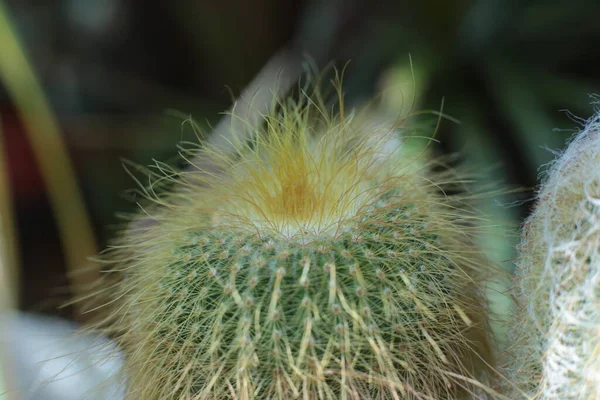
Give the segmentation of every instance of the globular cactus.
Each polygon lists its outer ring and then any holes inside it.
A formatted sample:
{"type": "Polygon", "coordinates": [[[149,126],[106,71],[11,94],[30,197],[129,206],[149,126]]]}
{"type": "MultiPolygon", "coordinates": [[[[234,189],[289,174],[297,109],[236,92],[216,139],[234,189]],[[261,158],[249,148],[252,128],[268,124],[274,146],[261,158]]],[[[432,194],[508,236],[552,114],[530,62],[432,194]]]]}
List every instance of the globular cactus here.
{"type": "Polygon", "coordinates": [[[528,398],[550,400],[600,400],[600,114],[596,114],[587,124],[584,130],[576,135],[565,152],[553,163],[539,192],[537,206],[524,227],[518,267],[518,285],[516,289],[521,311],[513,323],[511,361],[508,366],[509,376],[515,385],[514,398],[528,398]]]}
{"type": "Polygon", "coordinates": [[[154,197],[151,187],[143,190],[157,204],[145,211],[107,254],[116,283],[102,290],[111,296],[107,318],[99,325],[115,336],[125,354],[124,377],[130,399],[439,399],[480,398],[474,393],[485,393],[493,360],[482,282],[493,269],[474,242],[480,217],[467,202],[473,195],[457,189],[463,182],[446,168],[415,167],[423,161],[403,152],[402,142],[392,123],[386,126],[363,123],[359,114],[330,113],[318,93],[280,102],[280,110],[264,117],[265,122],[250,141],[234,140],[235,156],[228,156],[206,145],[192,152],[194,159],[209,160],[219,173],[189,169],[178,173],[159,164],[161,180],[174,182],[172,193],[154,197]]]}

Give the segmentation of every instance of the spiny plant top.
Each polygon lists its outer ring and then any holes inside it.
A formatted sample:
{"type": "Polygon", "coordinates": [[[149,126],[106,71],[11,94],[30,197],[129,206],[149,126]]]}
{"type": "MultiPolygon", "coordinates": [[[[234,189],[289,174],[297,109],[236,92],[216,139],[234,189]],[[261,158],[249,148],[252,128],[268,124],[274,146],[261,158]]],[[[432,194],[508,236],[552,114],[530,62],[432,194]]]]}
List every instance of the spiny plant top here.
{"type": "Polygon", "coordinates": [[[483,392],[491,358],[484,301],[479,283],[490,268],[472,241],[478,216],[465,202],[470,195],[445,195],[443,188],[455,190],[463,184],[450,171],[428,176],[421,160],[405,155],[393,124],[375,127],[357,115],[333,114],[306,94],[298,101],[284,103],[280,112],[265,116],[265,123],[248,143],[234,138],[235,157],[204,147],[191,153],[197,159],[209,159],[220,173],[192,171],[175,172],[160,165],[163,179],[176,181],[173,193],[154,198],[151,187],[144,192],[158,204],[141,216],[154,223],[135,223],[108,254],[120,279],[107,290],[111,297],[107,332],[117,335],[126,357],[123,379],[131,399],[439,399],[469,398],[483,392]]]}
{"type": "Polygon", "coordinates": [[[522,309],[514,325],[514,359],[510,367],[514,382],[532,398],[548,400],[589,400],[600,399],[600,112],[587,123],[584,130],[576,135],[565,152],[553,163],[538,196],[539,200],[534,212],[525,224],[518,265],[519,284],[517,289],[522,309]]]}

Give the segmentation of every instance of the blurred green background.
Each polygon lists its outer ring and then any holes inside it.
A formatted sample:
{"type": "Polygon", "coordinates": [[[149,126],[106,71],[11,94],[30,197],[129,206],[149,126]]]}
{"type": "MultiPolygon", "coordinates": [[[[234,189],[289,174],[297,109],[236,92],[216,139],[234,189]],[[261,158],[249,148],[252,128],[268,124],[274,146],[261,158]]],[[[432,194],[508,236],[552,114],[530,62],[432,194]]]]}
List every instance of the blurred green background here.
{"type": "MultiPolygon", "coordinates": [[[[444,97],[444,112],[461,122],[444,121],[437,135],[436,153],[463,153],[462,162],[483,173],[482,180],[502,188],[528,188],[520,193],[498,196],[483,205],[493,219],[517,226],[528,214],[541,166],[555,157],[548,149],[560,149],[580,122],[561,109],[587,119],[592,113],[590,94],[599,92],[600,2],[596,0],[367,1],[363,0],[143,0],[58,0],[52,1],[4,0],[5,9],[58,122],[92,224],[98,248],[104,248],[120,222],[116,213],[133,211],[136,206],[126,191],[135,184],[122,168],[122,158],[144,165],[157,160],[173,160],[177,153],[176,142],[195,139],[192,131],[181,122],[189,114],[207,131],[209,124],[216,124],[223,112],[277,50],[289,46],[308,56],[321,68],[330,62],[341,68],[350,60],[345,76],[345,93],[349,104],[358,104],[383,89],[392,88],[388,107],[401,109],[401,95],[394,88],[402,88],[404,94],[415,91],[418,109],[438,110],[444,97]]],[[[19,272],[18,308],[72,317],[73,309],[55,307],[68,299],[65,257],[43,175],[14,95],[6,87],[7,74],[0,81],[0,120],[15,229],[16,258],[19,272]]],[[[494,258],[510,270],[517,237],[499,229],[486,238],[494,258]]],[[[0,57],[10,64],[5,50],[0,39],[0,57]]]]}

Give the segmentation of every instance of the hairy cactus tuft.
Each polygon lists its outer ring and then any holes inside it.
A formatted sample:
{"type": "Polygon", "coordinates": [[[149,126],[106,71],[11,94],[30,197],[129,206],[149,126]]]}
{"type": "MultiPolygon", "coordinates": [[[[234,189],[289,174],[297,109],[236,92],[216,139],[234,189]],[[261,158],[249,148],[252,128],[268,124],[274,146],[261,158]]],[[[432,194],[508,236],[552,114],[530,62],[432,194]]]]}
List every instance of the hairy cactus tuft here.
{"type": "Polygon", "coordinates": [[[114,245],[106,257],[111,264],[105,279],[118,278],[99,293],[110,295],[107,318],[98,324],[116,337],[125,353],[124,379],[131,399],[444,399],[471,398],[486,388],[492,356],[482,282],[492,267],[474,243],[479,217],[466,202],[471,195],[457,189],[463,182],[445,168],[414,167],[421,161],[405,152],[393,124],[384,127],[362,122],[360,114],[330,113],[318,94],[282,103],[279,111],[266,116],[264,126],[250,141],[235,140],[235,157],[205,146],[193,152],[194,159],[211,160],[219,173],[194,170],[175,172],[158,163],[160,180],[176,182],[173,192],[155,197],[151,186],[142,191],[155,202],[114,245]]]}
{"type": "Polygon", "coordinates": [[[584,130],[576,135],[565,152],[553,163],[539,192],[537,206],[524,227],[518,267],[518,285],[516,289],[521,310],[513,324],[512,334],[513,338],[512,359],[508,367],[509,375],[516,386],[515,397],[525,394],[529,398],[548,400],[600,400],[600,113],[587,122],[584,130]]]}

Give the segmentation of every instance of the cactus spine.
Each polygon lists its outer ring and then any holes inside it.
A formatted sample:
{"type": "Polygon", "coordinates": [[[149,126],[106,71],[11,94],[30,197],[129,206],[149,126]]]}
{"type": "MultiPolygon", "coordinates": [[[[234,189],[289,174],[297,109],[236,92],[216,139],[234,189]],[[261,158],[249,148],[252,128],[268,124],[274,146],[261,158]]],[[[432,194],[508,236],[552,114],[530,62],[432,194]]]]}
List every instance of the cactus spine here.
{"type": "Polygon", "coordinates": [[[108,254],[117,282],[107,288],[114,301],[106,307],[110,312],[103,323],[119,342],[126,353],[125,379],[130,399],[443,399],[470,398],[483,388],[492,359],[481,282],[491,268],[473,242],[479,217],[466,203],[467,195],[448,195],[443,190],[462,184],[452,172],[430,174],[415,167],[416,159],[403,155],[401,142],[392,128],[361,123],[359,115],[330,114],[318,95],[281,103],[281,111],[265,117],[265,127],[248,143],[236,142],[237,157],[227,157],[205,146],[192,154],[212,160],[223,174],[203,174],[196,171],[173,172],[159,163],[160,179],[174,181],[177,189],[165,196],[153,196],[152,187],[143,191],[158,204],[150,212],[153,224],[134,224],[108,254]]]}
{"type": "Polygon", "coordinates": [[[514,348],[509,372],[519,390],[531,398],[549,400],[587,400],[600,399],[600,114],[596,114],[587,124],[584,130],[575,136],[567,149],[552,165],[539,193],[537,206],[524,227],[518,267],[518,285],[516,289],[521,308],[513,327],[514,348]]]}

